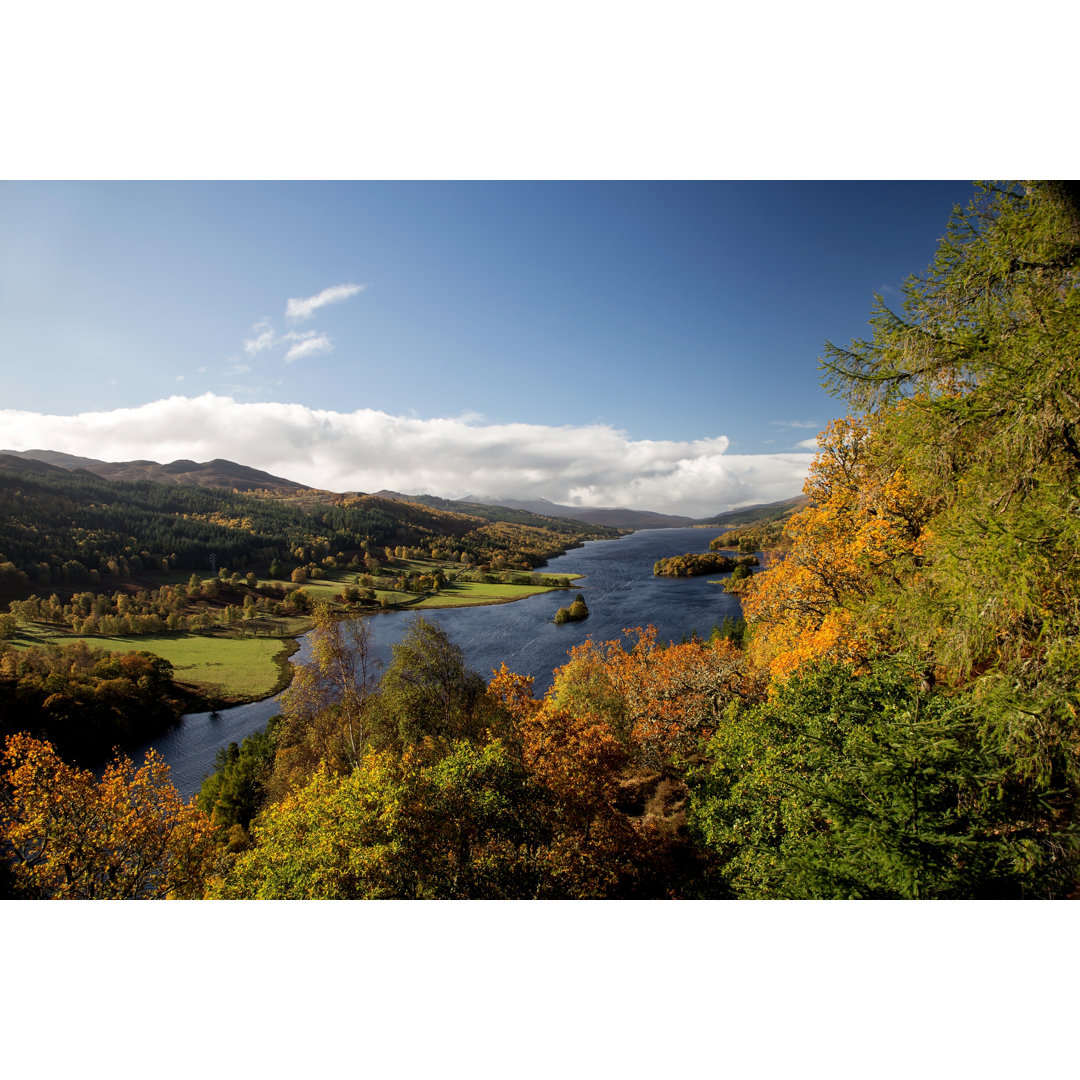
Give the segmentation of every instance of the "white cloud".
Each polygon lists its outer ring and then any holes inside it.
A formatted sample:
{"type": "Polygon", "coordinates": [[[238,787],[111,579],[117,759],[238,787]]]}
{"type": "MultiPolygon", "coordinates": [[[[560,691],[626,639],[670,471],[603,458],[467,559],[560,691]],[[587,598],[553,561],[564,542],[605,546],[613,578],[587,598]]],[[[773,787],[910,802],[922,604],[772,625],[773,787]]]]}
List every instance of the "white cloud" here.
{"type": "Polygon", "coordinates": [[[253,356],[276,346],[280,342],[275,332],[269,321],[263,320],[252,327],[252,333],[256,336],[243,340],[244,351],[253,356]]]}
{"type": "MultiPolygon", "coordinates": [[[[270,322],[264,319],[252,328],[253,337],[243,340],[244,350],[251,357],[267,351],[285,348],[284,363],[291,363],[296,359],[333,352],[333,341],[327,334],[317,330],[292,331],[279,335],[270,322]]],[[[250,367],[238,365],[228,373],[238,373],[250,371],[250,367]]]]}
{"type": "Polygon", "coordinates": [[[818,441],[817,437],[801,440],[796,444],[799,448],[817,451],[818,445],[818,441]]]}
{"type": "Polygon", "coordinates": [[[250,365],[241,363],[236,363],[224,373],[227,375],[234,375],[250,373],[252,369],[250,365]]]}
{"type": "Polygon", "coordinates": [[[300,321],[310,318],[316,310],[329,304],[343,301],[366,289],[368,285],[348,284],[343,284],[327,288],[313,296],[305,298],[290,298],[287,302],[285,314],[287,318],[300,321]]]}
{"type": "Polygon", "coordinates": [[[428,419],[394,416],[371,409],[337,412],[284,403],[244,403],[208,392],[198,397],[175,396],[136,407],[66,417],[0,409],[0,425],[7,445],[20,450],[38,447],[111,460],[231,459],[312,486],[339,491],[389,488],[408,493],[430,493],[452,498],[472,493],[495,496],[544,497],[556,502],[629,507],[704,517],[737,506],[778,500],[799,493],[812,453],[730,454],[724,435],[685,441],[632,440],[624,432],[606,425],[556,427],[530,424],[483,424],[470,417],[428,419]]]}
{"type": "Polygon", "coordinates": [[[331,352],[333,348],[330,338],[325,334],[311,332],[303,334],[285,334],[286,339],[296,341],[285,354],[284,361],[290,363],[297,359],[331,352]]]}
{"type": "Polygon", "coordinates": [[[817,430],[821,427],[817,422],[811,421],[786,421],[774,420],[770,422],[775,426],[786,427],[800,429],[812,429],[817,430]]]}

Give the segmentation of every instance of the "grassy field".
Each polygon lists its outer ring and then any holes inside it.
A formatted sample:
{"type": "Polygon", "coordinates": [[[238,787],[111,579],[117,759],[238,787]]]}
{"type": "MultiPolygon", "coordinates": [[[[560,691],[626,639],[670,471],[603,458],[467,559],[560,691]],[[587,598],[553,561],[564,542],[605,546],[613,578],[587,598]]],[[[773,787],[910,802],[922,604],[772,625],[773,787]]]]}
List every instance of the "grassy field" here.
{"type": "MultiPolygon", "coordinates": [[[[66,644],[81,639],[91,647],[116,652],[149,651],[171,662],[177,682],[191,687],[216,704],[254,700],[271,695],[288,683],[289,671],[287,660],[297,648],[295,639],[310,628],[311,619],[301,616],[269,619],[262,615],[240,625],[247,637],[228,631],[121,636],[81,636],[44,624],[22,625],[12,645],[66,644]]],[[[376,589],[377,600],[385,599],[392,608],[409,610],[486,605],[510,602],[552,590],[550,586],[450,581],[441,592],[426,595],[376,589]]],[[[343,586],[356,584],[356,569],[332,570],[326,578],[306,581],[301,586],[313,601],[339,602],[343,586]]],[[[438,564],[411,559],[394,565],[393,570],[429,572],[438,564]]],[[[188,575],[175,575],[178,580],[187,580],[188,575]]]]}
{"type": "MultiPolygon", "coordinates": [[[[173,634],[119,637],[77,636],[37,625],[21,628],[22,632],[12,644],[68,644],[81,639],[91,647],[116,652],[149,651],[172,663],[176,682],[195,686],[205,696],[229,700],[252,700],[268,696],[283,685],[282,664],[295,649],[294,640],[281,637],[254,637],[240,638],[218,635],[173,634]]],[[[298,619],[294,632],[303,632],[298,619]]]]}
{"type": "MultiPolygon", "coordinates": [[[[380,600],[384,598],[392,605],[418,609],[472,606],[510,602],[552,590],[551,586],[488,584],[469,581],[450,581],[441,592],[418,599],[415,593],[376,589],[376,598],[380,600]]],[[[333,600],[340,597],[342,587],[356,583],[358,572],[354,569],[330,571],[326,578],[306,581],[301,587],[315,600],[333,600]]],[[[402,560],[390,568],[395,572],[429,572],[440,564],[419,560],[402,560]]],[[[574,580],[581,575],[562,575],[574,580]]]]}
{"type": "MultiPolygon", "coordinates": [[[[417,608],[450,607],[500,603],[521,599],[540,593],[552,591],[551,587],[526,585],[488,584],[473,582],[455,582],[447,585],[440,593],[428,597],[413,606],[417,608]]],[[[400,594],[388,593],[391,598],[400,594]]]]}

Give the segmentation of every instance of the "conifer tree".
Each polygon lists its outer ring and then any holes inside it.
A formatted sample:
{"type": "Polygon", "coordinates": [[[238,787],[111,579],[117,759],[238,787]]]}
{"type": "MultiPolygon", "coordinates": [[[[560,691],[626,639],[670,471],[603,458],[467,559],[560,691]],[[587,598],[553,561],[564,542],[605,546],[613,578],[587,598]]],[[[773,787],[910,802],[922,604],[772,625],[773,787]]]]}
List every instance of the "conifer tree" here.
{"type": "Polygon", "coordinates": [[[922,573],[897,596],[896,625],[946,683],[972,687],[991,731],[1007,746],[1024,772],[1051,786],[1080,786],[1080,755],[1076,752],[1080,683],[1080,222],[1074,186],[1047,182],[1001,187],[982,185],[969,208],[956,210],[930,269],[906,283],[903,313],[892,312],[876,297],[872,339],[841,348],[829,345],[824,363],[828,384],[855,405],[884,416],[884,437],[903,455],[907,476],[919,494],[941,506],[930,521],[922,573]]]}

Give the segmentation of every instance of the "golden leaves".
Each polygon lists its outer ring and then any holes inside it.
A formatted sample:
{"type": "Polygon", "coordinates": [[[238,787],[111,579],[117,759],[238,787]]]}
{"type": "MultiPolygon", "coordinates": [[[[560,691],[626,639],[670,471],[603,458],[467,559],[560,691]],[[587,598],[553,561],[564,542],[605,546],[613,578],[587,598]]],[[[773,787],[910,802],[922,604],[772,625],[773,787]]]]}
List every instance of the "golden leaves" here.
{"type": "Polygon", "coordinates": [[[86,899],[125,899],[199,896],[214,855],[213,828],[208,818],[191,803],[185,804],[169,780],[169,768],[152,750],[140,769],[122,757],[111,762],[99,782],[90,771],[66,765],[49,744],[18,733],[8,738],[1,760],[5,770],[0,835],[12,864],[16,893],[29,898],[86,899]]]}
{"type": "Polygon", "coordinates": [[[882,425],[881,417],[865,420],[849,417],[832,422],[819,437],[819,450],[803,490],[814,502],[789,520],[785,529],[787,550],[783,558],[746,584],[742,610],[753,628],[751,654],[774,678],[784,680],[808,661],[819,657],[856,663],[874,648],[884,612],[870,613],[866,603],[883,579],[903,580],[916,572],[923,554],[928,506],[875,438],[882,425]]]}

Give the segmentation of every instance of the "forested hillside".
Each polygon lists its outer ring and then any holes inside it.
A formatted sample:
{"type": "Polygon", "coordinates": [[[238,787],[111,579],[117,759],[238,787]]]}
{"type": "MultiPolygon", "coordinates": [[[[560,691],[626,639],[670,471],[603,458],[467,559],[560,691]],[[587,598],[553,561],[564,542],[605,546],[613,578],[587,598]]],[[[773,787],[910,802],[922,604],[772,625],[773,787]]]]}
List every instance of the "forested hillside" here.
{"type": "Polygon", "coordinates": [[[477,566],[500,558],[504,567],[530,569],[586,538],[618,535],[614,530],[536,518],[507,521],[524,516],[513,512],[471,516],[373,496],[335,496],[300,506],[281,498],[265,498],[217,489],[143,481],[110,481],[82,471],[70,471],[29,459],[0,455],[0,597],[25,596],[36,588],[83,587],[107,574],[124,577],[146,571],[207,570],[214,564],[235,570],[266,569],[276,560],[288,566],[316,561],[361,558],[366,551],[405,545],[429,553],[450,549],[477,566]]]}
{"type": "Polygon", "coordinates": [[[789,518],[766,568],[740,581],[746,633],[670,645],[643,628],[619,642],[587,642],[575,649],[542,699],[506,666],[486,684],[439,628],[416,621],[380,682],[371,676],[364,627],[317,612],[314,650],[282,701],[282,718],[266,733],[225,754],[200,799],[201,818],[143,794],[159,777],[119,766],[99,785],[64,771],[46,746],[21,736],[9,743],[2,823],[11,896],[139,895],[129,876],[96,871],[146,858],[141,842],[96,829],[79,850],[82,894],[60,872],[70,854],[72,824],[48,792],[64,785],[107,816],[125,782],[131,805],[159,824],[161,870],[152,893],[219,897],[436,898],[1063,898],[1077,892],[1080,744],[1080,212],[1073,187],[1037,183],[978,188],[970,207],[957,210],[929,270],[908,280],[901,311],[875,298],[869,338],[826,350],[825,377],[849,413],[822,432],[803,507],[789,518]]]}
{"type": "Polygon", "coordinates": [[[728,511],[703,520],[698,524],[716,525],[733,527],[759,525],[764,525],[776,522],[782,522],[807,504],[808,500],[804,494],[791,499],[728,511]]]}

